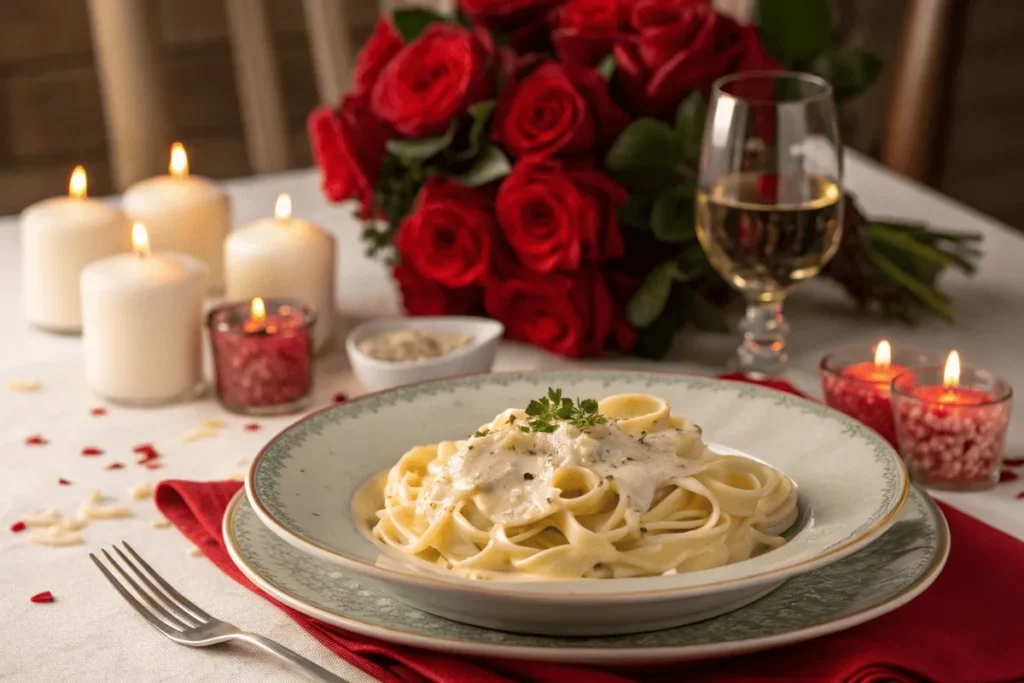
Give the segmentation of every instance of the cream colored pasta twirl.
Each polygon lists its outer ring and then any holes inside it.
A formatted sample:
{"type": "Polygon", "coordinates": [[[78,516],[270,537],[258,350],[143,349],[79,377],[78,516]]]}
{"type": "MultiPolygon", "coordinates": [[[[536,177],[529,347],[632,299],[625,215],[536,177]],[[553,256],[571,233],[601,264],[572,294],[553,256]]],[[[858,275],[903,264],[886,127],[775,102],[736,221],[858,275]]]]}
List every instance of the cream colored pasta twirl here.
{"type": "Polygon", "coordinates": [[[797,516],[795,486],[784,474],[749,458],[715,454],[704,445],[699,426],[673,413],[664,400],[641,394],[623,394],[604,399],[597,405],[604,422],[577,426],[565,420],[553,422],[553,432],[529,429],[529,416],[522,410],[508,409],[467,439],[414,447],[389,471],[383,491],[384,506],[372,531],[374,539],[417,563],[470,578],[511,580],[637,577],[694,571],[740,561],[785,543],[781,535],[797,516]]]}

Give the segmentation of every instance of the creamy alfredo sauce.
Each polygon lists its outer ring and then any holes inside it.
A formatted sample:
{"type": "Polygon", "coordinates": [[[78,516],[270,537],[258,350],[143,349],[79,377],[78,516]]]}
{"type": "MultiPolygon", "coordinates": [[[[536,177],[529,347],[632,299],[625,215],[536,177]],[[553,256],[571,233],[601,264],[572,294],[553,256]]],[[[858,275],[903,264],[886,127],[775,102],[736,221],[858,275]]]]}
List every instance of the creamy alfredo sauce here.
{"type": "Polygon", "coordinates": [[[422,360],[440,357],[449,354],[473,341],[471,337],[444,332],[413,329],[397,329],[383,332],[358,343],[359,351],[373,358],[380,360],[400,362],[422,360]]]}
{"type": "Polygon", "coordinates": [[[417,502],[416,512],[431,521],[469,494],[478,509],[494,523],[506,525],[523,524],[543,517],[552,511],[553,475],[559,468],[576,467],[589,470],[600,478],[599,486],[613,480],[619,495],[625,499],[628,508],[638,513],[648,512],[658,490],[673,480],[691,476],[704,469],[705,463],[700,461],[703,451],[699,428],[692,424],[679,429],[666,429],[644,437],[642,441],[621,430],[612,423],[589,427],[586,432],[564,422],[552,433],[525,433],[513,426],[469,438],[444,464],[440,474],[432,479],[417,502]],[[676,455],[681,436],[692,437],[690,451],[676,455]]]}

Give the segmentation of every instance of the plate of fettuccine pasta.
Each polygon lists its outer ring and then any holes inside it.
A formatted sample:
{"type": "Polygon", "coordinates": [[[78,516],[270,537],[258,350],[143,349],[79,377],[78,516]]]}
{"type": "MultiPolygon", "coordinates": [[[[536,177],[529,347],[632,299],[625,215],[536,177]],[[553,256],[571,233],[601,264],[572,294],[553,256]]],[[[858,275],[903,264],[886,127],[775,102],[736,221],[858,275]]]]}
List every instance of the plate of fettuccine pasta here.
{"type": "Polygon", "coordinates": [[[336,563],[416,608],[465,623],[525,633],[587,635],[657,630],[708,618],[742,606],[772,591],[788,578],[827,565],[865,546],[885,531],[907,497],[908,478],[899,456],[875,432],[825,406],[753,385],[665,373],[578,371],[482,375],[442,380],[369,395],[309,416],[272,439],[252,464],[245,487],[249,501],[262,523],[297,550],[336,563]]]}

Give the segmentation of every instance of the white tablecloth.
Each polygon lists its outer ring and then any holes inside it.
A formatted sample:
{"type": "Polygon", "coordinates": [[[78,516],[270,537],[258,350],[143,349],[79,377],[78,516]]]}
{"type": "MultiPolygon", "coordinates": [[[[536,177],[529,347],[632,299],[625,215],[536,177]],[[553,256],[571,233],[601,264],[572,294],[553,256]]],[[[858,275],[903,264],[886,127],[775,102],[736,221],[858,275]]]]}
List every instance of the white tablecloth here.
{"type": "MultiPolygon", "coordinates": [[[[84,386],[80,338],[46,335],[30,328],[21,320],[18,235],[15,218],[0,219],[0,308],[7,319],[0,337],[0,380],[39,380],[43,389],[36,393],[0,393],[0,625],[0,680],[79,683],[159,681],[299,680],[265,656],[240,647],[198,651],[175,645],[157,634],[125,605],[87,559],[86,553],[125,538],[186,595],[214,615],[274,639],[324,665],[337,667],[337,659],[271,606],[224,576],[205,558],[188,556],[189,543],[174,530],[150,527],[158,515],[151,501],[131,503],[127,490],[137,483],[165,478],[219,479],[243,469],[266,439],[289,422],[289,418],[261,419],[261,431],[244,432],[245,418],[227,414],[211,399],[155,410],[111,409],[105,417],[90,416],[90,408],[101,405],[84,386]],[[47,549],[29,544],[25,534],[9,533],[8,526],[26,513],[50,506],[70,515],[93,488],[131,506],[131,519],[95,523],[84,530],[86,546],[47,549]],[[164,469],[150,472],[134,465],[133,445],[150,442],[163,454],[164,469]],[[181,435],[213,418],[228,425],[214,438],[184,444],[181,435]],[[31,604],[28,597],[47,589],[55,593],[55,604],[31,604]],[[92,459],[79,456],[83,446],[98,446],[107,454],[92,459]],[[39,433],[50,442],[44,446],[26,446],[25,437],[39,433]],[[103,467],[116,460],[127,468],[110,472],[103,467]],[[73,484],[58,486],[61,476],[73,484]]],[[[805,390],[818,395],[817,362],[827,349],[846,344],[868,344],[880,339],[942,351],[956,347],[967,363],[991,369],[1023,388],[1024,239],[997,222],[894,174],[852,153],[848,157],[848,184],[872,214],[895,216],[984,233],[986,257],[976,278],[945,283],[955,299],[956,326],[933,321],[915,328],[880,324],[861,317],[832,285],[818,281],[800,290],[786,306],[792,323],[792,381],[805,390]]],[[[296,213],[334,230],[340,245],[338,293],[344,324],[339,337],[359,319],[397,311],[394,291],[383,268],[364,258],[350,207],[325,204],[313,170],[229,182],[238,224],[270,214],[277,192],[291,192],[296,213]]],[[[736,344],[736,338],[689,334],[680,340],[670,360],[658,363],[613,357],[588,363],[626,367],[651,367],[704,374],[719,372],[736,344]]],[[[1024,500],[1016,500],[1024,481],[981,493],[943,494],[939,497],[1024,540],[1024,500]]],[[[360,393],[338,343],[318,364],[316,407],[327,403],[334,392],[360,393]]],[[[566,361],[520,345],[505,344],[500,351],[496,370],[570,366],[566,361]]],[[[1011,424],[1008,456],[1024,457],[1024,428],[1020,419],[1011,424]]]]}

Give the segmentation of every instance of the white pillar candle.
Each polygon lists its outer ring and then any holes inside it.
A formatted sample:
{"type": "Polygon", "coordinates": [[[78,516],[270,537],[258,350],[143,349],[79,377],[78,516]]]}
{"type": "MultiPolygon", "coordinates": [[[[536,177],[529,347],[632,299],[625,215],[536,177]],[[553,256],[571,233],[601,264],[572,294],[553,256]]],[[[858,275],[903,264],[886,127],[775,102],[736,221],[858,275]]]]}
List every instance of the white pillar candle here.
{"type": "Polygon", "coordinates": [[[196,394],[202,386],[202,307],[207,269],[201,262],[185,254],[170,252],[159,254],[150,253],[146,230],[140,223],[131,228],[134,253],[116,255],[89,265],[83,270],[81,285],[86,379],[91,389],[106,399],[127,405],[155,405],[188,398],[196,394]]]}
{"type": "Polygon", "coordinates": [[[131,221],[145,223],[153,252],[172,251],[187,254],[207,264],[209,271],[208,285],[211,291],[218,292],[223,288],[223,243],[231,223],[231,199],[211,180],[196,176],[190,176],[187,156],[182,145],[176,142],[172,147],[169,175],[150,178],[132,185],[124,193],[123,206],[131,221]]]}
{"type": "Polygon", "coordinates": [[[250,223],[231,233],[225,244],[225,265],[226,297],[231,300],[247,300],[257,297],[294,299],[311,305],[316,309],[317,319],[313,332],[315,349],[321,350],[330,338],[335,309],[335,240],[329,233],[311,222],[291,217],[290,195],[280,194],[275,205],[275,216],[250,223]]]}
{"type": "Polygon", "coordinates": [[[84,168],[77,166],[72,174],[68,197],[57,197],[44,200],[25,208],[20,219],[22,258],[22,287],[24,315],[30,323],[46,330],[76,334],[81,328],[81,317],[79,283],[82,270],[89,263],[108,256],[130,250],[130,225],[124,213],[117,207],[87,198],[87,180],[84,168]]]}

